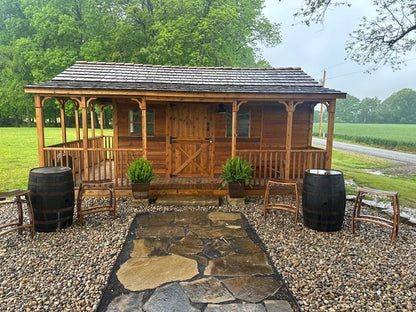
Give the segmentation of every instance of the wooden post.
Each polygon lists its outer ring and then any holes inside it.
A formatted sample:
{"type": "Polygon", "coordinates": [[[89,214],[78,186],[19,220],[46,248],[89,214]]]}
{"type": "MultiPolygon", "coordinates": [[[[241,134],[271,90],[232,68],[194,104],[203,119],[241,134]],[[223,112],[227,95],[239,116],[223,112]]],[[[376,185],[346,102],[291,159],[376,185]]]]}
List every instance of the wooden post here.
{"type": "Polygon", "coordinates": [[[231,157],[234,158],[236,154],[236,148],[237,130],[237,115],[239,108],[237,102],[237,100],[234,100],[232,104],[232,133],[231,131],[232,136],[232,140],[231,157]]]}
{"type": "Polygon", "coordinates": [[[293,119],[293,115],[295,108],[294,102],[293,101],[290,101],[286,102],[287,119],[286,138],[286,159],[285,170],[284,179],[290,179],[291,154],[292,140],[292,131],[293,119]]]}
{"type": "Polygon", "coordinates": [[[241,105],[247,103],[247,101],[240,101],[234,100],[232,104],[232,143],[231,156],[233,159],[236,155],[236,142],[238,134],[237,131],[237,116],[239,109],[241,105]]]}
{"type": "Polygon", "coordinates": [[[44,138],[43,117],[43,104],[40,96],[35,94],[34,99],[35,102],[36,120],[37,133],[38,151],[39,166],[44,167],[45,165],[44,148],[45,143],[44,138]]]}
{"type": "Polygon", "coordinates": [[[141,109],[142,137],[143,158],[147,159],[147,116],[146,103],[146,99],[144,98],[141,99],[137,98],[133,98],[131,99],[138,103],[140,109],[141,109]]]}
{"type": "Polygon", "coordinates": [[[86,99],[83,95],[80,100],[80,103],[82,111],[82,120],[83,136],[82,141],[83,139],[83,153],[84,176],[84,180],[89,180],[89,167],[88,146],[88,120],[87,104],[86,99]]]}
{"type": "Polygon", "coordinates": [[[94,104],[92,103],[88,106],[90,106],[90,116],[91,130],[91,134],[92,138],[95,138],[95,130],[94,113],[94,104]]]}
{"type": "Polygon", "coordinates": [[[102,138],[104,136],[103,125],[103,105],[99,105],[100,113],[100,134],[102,138]]]}
{"type": "Polygon", "coordinates": [[[65,104],[66,100],[65,99],[61,99],[59,100],[60,106],[60,110],[61,126],[62,138],[62,142],[65,143],[67,142],[66,131],[65,114],[65,104]]]}
{"type": "Polygon", "coordinates": [[[332,160],[333,140],[334,130],[335,114],[336,104],[336,100],[330,100],[327,107],[328,115],[328,125],[327,134],[326,151],[325,169],[329,169],[331,168],[332,160]]]}
{"type": "Polygon", "coordinates": [[[80,139],[80,134],[79,117],[79,106],[78,102],[73,100],[74,104],[75,116],[76,136],[76,140],[79,141],[80,139]]]}

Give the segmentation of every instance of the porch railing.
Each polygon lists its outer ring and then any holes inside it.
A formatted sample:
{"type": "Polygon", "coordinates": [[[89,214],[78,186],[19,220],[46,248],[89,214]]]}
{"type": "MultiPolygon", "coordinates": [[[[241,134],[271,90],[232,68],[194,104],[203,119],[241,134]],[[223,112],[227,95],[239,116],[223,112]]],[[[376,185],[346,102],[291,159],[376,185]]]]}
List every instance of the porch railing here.
{"type": "Polygon", "coordinates": [[[287,152],[284,150],[237,150],[236,155],[251,162],[253,167],[253,178],[251,182],[253,186],[264,186],[268,178],[277,178],[298,180],[303,179],[304,174],[306,169],[316,168],[318,169],[325,168],[325,162],[326,152],[327,151],[315,148],[292,150],[290,153],[290,158],[286,159],[287,152]]]}
{"type": "Polygon", "coordinates": [[[94,138],[88,140],[88,149],[84,151],[82,140],[65,143],[49,146],[44,148],[45,166],[66,166],[72,168],[75,186],[78,186],[81,180],[107,179],[111,179],[115,182],[115,186],[121,187],[129,185],[126,176],[128,166],[132,160],[143,155],[143,150],[139,149],[113,148],[113,141],[111,136],[103,136],[94,138]],[[88,165],[85,161],[86,156],[88,159],[88,165]]]}

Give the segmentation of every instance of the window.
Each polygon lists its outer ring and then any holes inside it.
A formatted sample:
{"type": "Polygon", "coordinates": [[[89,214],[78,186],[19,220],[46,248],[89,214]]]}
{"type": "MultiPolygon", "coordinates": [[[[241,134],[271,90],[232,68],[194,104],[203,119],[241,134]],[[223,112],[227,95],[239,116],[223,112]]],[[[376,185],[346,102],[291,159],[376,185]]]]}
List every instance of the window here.
{"type": "MultiPolygon", "coordinates": [[[[237,112],[237,136],[240,137],[249,137],[250,135],[250,112],[248,111],[241,111],[237,112]]],[[[231,138],[232,134],[232,112],[228,111],[227,112],[227,123],[226,136],[231,138]]]]}
{"type": "MultiPolygon", "coordinates": [[[[133,136],[142,136],[142,121],[141,117],[143,112],[139,109],[132,109],[129,113],[129,123],[130,135],[133,136]]],[[[154,110],[148,109],[147,111],[146,109],[147,127],[147,136],[154,136],[155,134],[155,123],[154,110]]]]}

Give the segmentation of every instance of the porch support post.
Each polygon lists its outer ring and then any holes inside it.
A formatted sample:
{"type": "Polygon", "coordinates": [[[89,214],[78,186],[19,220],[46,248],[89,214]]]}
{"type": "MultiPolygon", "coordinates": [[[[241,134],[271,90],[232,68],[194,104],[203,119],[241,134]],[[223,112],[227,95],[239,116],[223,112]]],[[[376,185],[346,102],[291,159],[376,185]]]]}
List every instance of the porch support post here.
{"type": "Polygon", "coordinates": [[[89,105],[90,109],[90,116],[91,130],[91,134],[92,138],[95,138],[95,129],[94,112],[94,104],[92,103],[89,105]]]}
{"type": "Polygon", "coordinates": [[[61,126],[62,138],[62,142],[65,143],[67,142],[66,130],[65,113],[65,107],[66,99],[59,99],[60,109],[61,126]]]}
{"type": "Polygon", "coordinates": [[[231,156],[233,159],[236,155],[236,149],[237,131],[237,116],[239,109],[242,104],[247,103],[247,101],[240,101],[234,100],[232,104],[232,143],[231,156]]]}
{"type": "Polygon", "coordinates": [[[100,134],[102,138],[104,136],[103,125],[103,105],[99,105],[100,113],[100,134]]]}
{"type": "Polygon", "coordinates": [[[83,136],[82,141],[83,139],[83,154],[84,176],[84,180],[88,180],[89,178],[89,167],[88,146],[88,115],[87,108],[88,108],[86,99],[83,95],[80,99],[80,104],[82,111],[82,120],[83,136]]]}
{"type": "Polygon", "coordinates": [[[94,113],[94,105],[93,101],[98,100],[95,98],[89,98],[86,102],[87,109],[89,106],[90,108],[90,116],[91,130],[91,134],[92,138],[95,138],[95,130],[94,113]]]}
{"type": "Polygon", "coordinates": [[[77,101],[73,101],[74,105],[75,120],[76,132],[76,140],[79,141],[80,139],[80,134],[79,117],[79,105],[77,101]]]}
{"type": "Polygon", "coordinates": [[[43,117],[43,104],[40,96],[35,94],[34,99],[35,103],[36,119],[37,134],[38,150],[39,166],[41,167],[45,167],[44,146],[45,145],[44,138],[43,117]]]}
{"type": "Polygon", "coordinates": [[[293,115],[295,108],[294,103],[293,101],[290,101],[286,102],[287,119],[286,138],[286,161],[284,179],[289,179],[290,177],[291,156],[292,136],[293,115]]]}
{"type": "Polygon", "coordinates": [[[332,158],[333,143],[334,127],[335,118],[336,100],[330,100],[327,105],[328,117],[327,141],[326,144],[326,153],[325,166],[326,170],[331,168],[332,158]]]}
{"type": "Polygon", "coordinates": [[[138,99],[140,98],[133,98],[132,100],[136,101],[138,103],[139,107],[141,110],[141,118],[142,142],[143,158],[147,159],[147,116],[146,99],[144,98],[138,99]]]}

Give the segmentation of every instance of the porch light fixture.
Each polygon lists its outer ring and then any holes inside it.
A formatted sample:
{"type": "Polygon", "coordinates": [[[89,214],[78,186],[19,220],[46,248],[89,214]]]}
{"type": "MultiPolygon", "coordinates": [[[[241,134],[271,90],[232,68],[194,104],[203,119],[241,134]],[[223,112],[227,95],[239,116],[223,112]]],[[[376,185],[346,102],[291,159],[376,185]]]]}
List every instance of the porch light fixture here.
{"type": "Polygon", "coordinates": [[[224,103],[219,103],[218,112],[220,114],[225,114],[227,112],[225,107],[224,103]]]}

